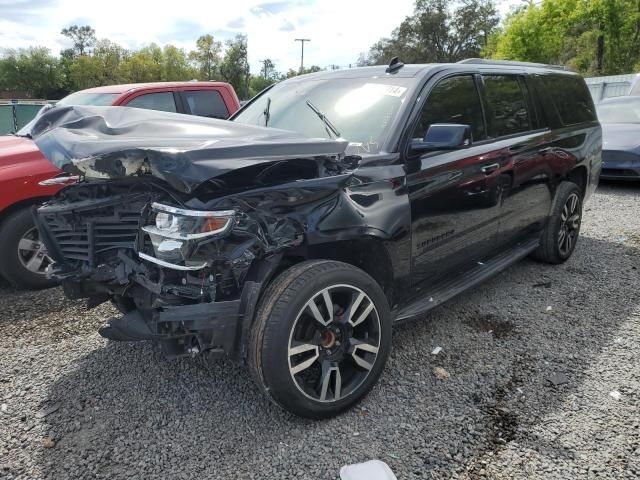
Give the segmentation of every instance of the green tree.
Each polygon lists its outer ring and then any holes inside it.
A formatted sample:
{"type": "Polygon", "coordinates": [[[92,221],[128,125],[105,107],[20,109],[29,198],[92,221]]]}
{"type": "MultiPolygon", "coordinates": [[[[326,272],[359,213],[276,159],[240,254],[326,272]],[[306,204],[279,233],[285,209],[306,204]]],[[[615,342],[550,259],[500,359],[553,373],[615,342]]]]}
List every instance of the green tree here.
{"type": "Polygon", "coordinates": [[[93,49],[92,56],[95,60],[100,70],[99,80],[101,85],[106,85],[118,83],[121,79],[118,73],[121,63],[128,58],[129,53],[126,49],[115,43],[107,39],[102,39],[97,41],[93,49]]]}
{"type": "Polygon", "coordinates": [[[7,50],[0,60],[0,88],[5,89],[23,91],[31,97],[42,98],[57,98],[62,88],[63,78],[59,60],[50,54],[49,49],[42,47],[31,47],[27,49],[7,50]]]}
{"type": "Polygon", "coordinates": [[[283,77],[276,69],[275,65],[271,59],[266,59],[262,61],[263,67],[261,71],[261,75],[256,76],[252,75],[249,82],[249,96],[250,98],[269,86],[278,81],[283,77]]]}
{"type": "Polygon", "coordinates": [[[196,50],[189,53],[189,58],[199,71],[199,79],[204,80],[212,80],[216,77],[221,60],[221,52],[222,46],[221,42],[216,41],[212,35],[208,34],[199,37],[196,43],[196,50]]]}
{"type": "Polygon", "coordinates": [[[190,66],[187,55],[183,49],[180,49],[172,45],[165,45],[162,50],[163,60],[162,80],[167,81],[181,81],[193,79],[197,77],[197,71],[190,66]]]}
{"type": "Polygon", "coordinates": [[[517,11],[506,19],[503,31],[498,35],[487,54],[493,58],[519,60],[568,65],[586,75],[627,73],[640,66],[640,2],[636,0],[544,0],[538,3],[531,2],[525,7],[517,11]]]}
{"type": "Polygon", "coordinates": [[[82,26],[72,25],[72,26],[62,29],[61,34],[71,39],[73,43],[73,49],[76,54],[81,56],[88,53],[88,49],[94,45],[96,41],[95,30],[88,25],[82,26]]]}
{"type": "Polygon", "coordinates": [[[226,42],[226,51],[223,59],[219,67],[221,76],[224,80],[232,85],[241,99],[246,99],[250,97],[249,84],[250,70],[247,55],[247,36],[238,34],[235,38],[226,42]]]}
{"type": "Polygon", "coordinates": [[[416,0],[414,14],[406,18],[393,32],[390,38],[383,38],[371,47],[368,58],[359,60],[359,64],[386,64],[393,56],[398,56],[406,63],[453,62],[466,58],[479,56],[482,49],[489,41],[491,35],[499,23],[499,18],[493,0],[460,0],[453,2],[446,0],[416,0]]]}
{"type": "Polygon", "coordinates": [[[98,60],[95,57],[87,55],[83,55],[74,59],[69,66],[68,79],[69,88],[74,91],[93,87],[103,85],[102,80],[102,76],[103,72],[98,60]]]}
{"type": "Polygon", "coordinates": [[[323,70],[321,67],[314,65],[313,66],[307,67],[301,72],[298,68],[298,70],[290,69],[281,77],[285,78],[289,78],[304,74],[306,74],[318,72],[323,70]]]}
{"type": "Polygon", "coordinates": [[[162,81],[163,62],[162,52],[157,45],[153,44],[129,55],[119,66],[118,73],[123,82],[134,83],[162,81]]]}

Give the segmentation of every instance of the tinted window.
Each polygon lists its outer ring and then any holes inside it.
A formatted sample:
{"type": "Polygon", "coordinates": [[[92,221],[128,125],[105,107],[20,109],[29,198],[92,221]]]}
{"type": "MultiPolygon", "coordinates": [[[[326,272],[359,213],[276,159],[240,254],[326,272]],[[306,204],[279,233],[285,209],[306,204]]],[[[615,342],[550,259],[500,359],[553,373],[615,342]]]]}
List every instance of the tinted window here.
{"type": "Polygon", "coordinates": [[[151,93],[138,96],[125,105],[129,107],[157,110],[169,112],[177,112],[174,97],[172,92],[161,92],[157,93],[151,93]]]}
{"type": "Polygon", "coordinates": [[[551,98],[560,119],[563,125],[572,125],[580,123],[592,121],[596,119],[596,114],[592,98],[587,87],[582,79],[576,77],[565,75],[548,75],[543,77],[543,82],[546,90],[551,98]]]}
{"type": "Polygon", "coordinates": [[[230,116],[222,97],[218,91],[210,90],[198,90],[196,91],[185,91],[184,94],[187,104],[187,106],[191,114],[205,117],[226,119],[230,116]]]}
{"type": "Polygon", "coordinates": [[[422,112],[412,138],[424,139],[430,125],[440,123],[462,124],[471,126],[473,139],[477,141],[486,137],[482,109],[477,89],[473,77],[469,75],[465,75],[447,78],[438,83],[430,93],[422,112]]]}
{"type": "Polygon", "coordinates": [[[489,136],[493,138],[514,134],[531,130],[531,117],[527,100],[521,80],[516,76],[488,75],[483,77],[485,90],[489,136]]]}

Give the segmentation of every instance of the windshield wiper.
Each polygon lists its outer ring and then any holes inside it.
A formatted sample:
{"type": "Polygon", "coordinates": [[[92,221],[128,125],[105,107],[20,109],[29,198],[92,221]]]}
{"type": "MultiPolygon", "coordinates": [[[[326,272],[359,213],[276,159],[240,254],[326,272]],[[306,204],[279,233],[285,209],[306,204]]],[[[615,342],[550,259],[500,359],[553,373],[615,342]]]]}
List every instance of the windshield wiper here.
{"type": "Polygon", "coordinates": [[[270,119],[270,109],[271,101],[270,97],[267,97],[267,104],[264,111],[263,112],[265,119],[265,126],[268,126],[268,123],[270,119]]]}
{"type": "Polygon", "coordinates": [[[337,139],[341,136],[340,132],[335,127],[326,116],[326,115],[319,110],[311,101],[307,100],[306,103],[318,117],[322,120],[325,125],[325,129],[329,135],[333,134],[337,139]]]}

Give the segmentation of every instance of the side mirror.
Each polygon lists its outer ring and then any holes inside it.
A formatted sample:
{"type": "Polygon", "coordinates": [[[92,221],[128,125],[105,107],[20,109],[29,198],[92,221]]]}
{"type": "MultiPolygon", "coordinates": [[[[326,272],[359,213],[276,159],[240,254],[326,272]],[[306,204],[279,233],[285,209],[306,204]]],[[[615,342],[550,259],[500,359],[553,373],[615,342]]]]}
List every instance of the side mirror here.
{"type": "Polygon", "coordinates": [[[472,145],[472,134],[470,125],[454,124],[431,124],[423,139],[414,139],[411,146],[412,150],[416,152],[444,150],[452,150],[472,145]]]}

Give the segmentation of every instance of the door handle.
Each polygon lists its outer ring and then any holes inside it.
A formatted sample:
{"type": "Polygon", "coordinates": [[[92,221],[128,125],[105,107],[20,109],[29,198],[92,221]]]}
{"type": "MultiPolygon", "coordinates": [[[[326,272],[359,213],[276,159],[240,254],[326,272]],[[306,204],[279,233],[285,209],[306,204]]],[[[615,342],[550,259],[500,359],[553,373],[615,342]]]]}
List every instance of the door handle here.
{"type": "Polygon", "coordinates": [[[496,163],[487,165],[481,167],[481,171],[486,174],[488,175],[492,173],[497,170],[500,166],[500,164],[499,163],[496,163]]]}

